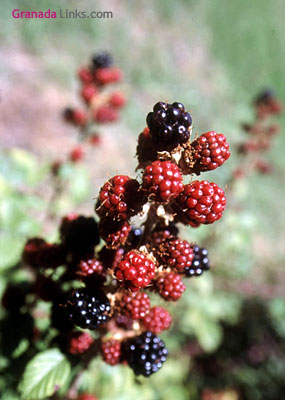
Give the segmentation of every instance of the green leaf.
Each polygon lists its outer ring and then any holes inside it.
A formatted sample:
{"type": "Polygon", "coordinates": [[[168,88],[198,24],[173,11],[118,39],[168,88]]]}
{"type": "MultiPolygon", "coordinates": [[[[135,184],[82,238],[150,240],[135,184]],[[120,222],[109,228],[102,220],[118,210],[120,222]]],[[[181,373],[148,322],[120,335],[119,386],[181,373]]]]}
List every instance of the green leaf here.
{"type": "Polygon", "coordinates": [[[53,349],[40,353],[33,358],[27,365],[19,388],[23,399],[32,400],[44,399],[54,394],[56,390],[63,386],[67,382],[70,372],[70,364],[61,352],[57,349],[53,349]]]}

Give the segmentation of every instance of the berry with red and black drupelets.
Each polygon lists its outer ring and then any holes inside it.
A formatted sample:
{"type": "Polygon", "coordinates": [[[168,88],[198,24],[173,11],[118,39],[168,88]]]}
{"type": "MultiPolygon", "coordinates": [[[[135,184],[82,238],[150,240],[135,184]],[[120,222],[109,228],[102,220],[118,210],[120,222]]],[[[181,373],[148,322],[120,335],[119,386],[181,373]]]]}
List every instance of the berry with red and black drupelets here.
{"type": "Polygon", "coordinates": [[[163,341],[157,336],[150,332],[145,332],[140,335],[130,339],[123,343],[123,353],[124,357],[136,375],[142,375],[147,377],[156,372],[161,368],[163,364],[166,360],[168,352],[163,341]]]}
{"type": "Polygon", "coordinates": [[[98,123],[109,123],[117,121],[119,117],[118,111],[114,108],[107,105],[102,105],[95,109],[93,115],[94,121],[98,123]]]}
{"type": "Polygon", "coordinates": [[[164,241],[156,248],[154,248],[154,253],[157,258],[162,265],[166,268],[170,268],[175,271],[179,273],[183,273],[186,268],[191,266],[194,255],[191,245],[188,241],[174,237],[164,241]]]}
{"type": "MultiPolygon", "coordinates": [[[[186,289],[186,287],[183,282],[180,275],[176,274],[172,272],[162,272],[154,283],[156,292],[165,300],[168,301],[178,301],[186,289]]],[[[186,267],[185,271],[188,269],[186,267]]],[[[193,265],[193,260],[192,263],[193,265]]]]}
{"type": "Polygon", "coordinates": [[[93,66],[95,69],[106,68],[111,67],[113,63],[113,58],[111,54],[109,52],[105,51],[101,51],[96,53],[95,53],[92,58],[92,62],[93,66]]]}
{"type": "Polygon", "coordinates": [[[179,220],[184,223],[196,227],[202,224],[210,224],[220,219],[222,216],[226,206],[226,199],[224,191],[217,185],[204,180],[205,181],[194,181],[184,186],[184,190],[177,199],[175,210],[177,211],[179,220]]]}
{"type": "Polygon", "coordinates": [[[125,251],[123,248],[114,249],[110,249],[105,246],[103,246],[99,253],[99,259],[102,263],[104,265],[105,269],[109,269],[114,270],[122,259],[124,255],[125,251]]]}
{"type": "Polygon", "coordinates": [[[139,136],[138,138],[138,142],[136,150],[136,154],[138,159],[139,164],[138,168],[143,168],[150,162],[157,160],[157,151],[154,146],[151,139],[148,126],[143,131],[139,136]]]}
{"type": "Polygon", "coordinates": [[[165,330],[169,329],[172,322],[172,318],[168,311],[162,307],[152,307],[147,315],[143,318],[142,323],[144,327],[147,330],[153,333],[157,334],[165,330]]]}
{"type": "Polygon", "coordinates": [[[77,126],[83,126],[86,124],[87,120],[87,116],[85,112],[85,111],[78,109],[66,108],[64,111],[63,116],[66,121],[77,126]]]}
{"type": "Polygon", "coordinates": [[[222,165],[230,156],[229,146],[226,140],[226,137],[222,134],[217,134],[214,130],[203,134],[191,143],[191,148],[193,153],[193,157],[194,165],[193,170],[196,174],[200,174],[201,172],[213,170],[222,165]]]}
{"type": "Polygon", "coordinates": [[[101,346],[101,351],[103,360],[108,364],[113,366],[119,364],[121,360],[121,342],[117,340],[113,339],[110,339],[110,340],[103,342],[101,346]]]}
{"type": "Polygon", "coordinates": [[[136,214],[143,204],[143,199],[142,194],[139,190],[140,185],[137,180],[136,180],[124,175],[117,175],[106,182],[100,190],[98,201],[96,205],[96,212],[101,217],[107,216],[119,220],[126,220],[131,216],[136,214]]]}
{"type": "Polygon", "coordinates": [[[40,253],[42,250],[47,244],[47,243],[44,239],[40,238],[30,238],[26,243],[23,250],[22,256],[23,262],[32,267],[36,268],[40,267],[39,256],[40,258],[40,253]]]}
{"type": "Polygon", "coordinates": [[[156,202],[163,203],[167,203],[177,197],[181,193],[183,189],[182,176],[177,166],[169,161],[155,161],[146,167],[144,171],[143,178],[143,189],[146,193],[149,199],[156,202]]]}
{"type": "Polygon", "coordinates": [[[132,319],[133,320],[138,320],[143,318],[149,313],[150,309],[150,300],[147,294],[143,292],[137,292],[133,293],[128,291],[122,293],[122,295],[117,302],[118,312],[123,315],[132,319]]]}
{"type": "Polygon", "coordinates": [[[190,267],[185,269],[185,276],[188,277],[199,276],[205,271],[210,269],[210,265],[208,255],[208,250],[204,248],[200,248],[198,245],[194,245],[193,248],[194,256],[192,264],[190,267]]]}
{"type": "Polygon", "coordinates": [[[100,275],[104,274],[104,268],[102,264],[98,259],[94,258],[92,258],[85,260],[81,260],[79,264],[77,273],[82,276],[86,276],[96,274],[100,275]]]}
{"type": "Polygon", "coordinates": [[[155,276],[156,266],[154,262],[150,257],[144,253],[134,250],[132,250],[126,254],[115,269],[114,272],[115,277],[120,281],[125,288],[130,289],[133,293],[149,285],[155,276]]]}
{"type": "Polygon", "coordinates": [[[155,248],[156,248],[161,244],[166,241],[167,241],[171,240],[176,237],[179,232],[179,231],[175,224],[171,223],[167,225],[161,224],[156,225],[151,236],[147,241],[147,245],[150,249],[155,248]]]}
{"type": "Polygon", "coordinates": [[[72,254],[88,254],[94,252],[94,246],[98,245],[100,240],[98,228],[97,224],[94,218],[92,217],[79,216],[75,214],[70,214],[63,218],[60,227],[60,234],[62,243],[66,250],[72,254]]]}
{"type": "Polygon", "coordinates": [[[85,288],[76,290],[70,295],[66,302],[63,306],[68,317],[70,321],[74,323],[77,326],[83,329],[89,329],[93,330],[106,323],[109,319],[108,315],[111,310],[110,302],[104,293],[97,289],[85,288]]]}
{"type": "Polygon", "coordinates": [[[162,102],[157,102],[153,108],[153,112],[148,113],[146,121],[150,131],[150,136],[155,147],[159,151],[171,151],[180,145],[185,144],[190,138],[190,129],[192,122],[192,118],[190,114],[186,112],[183,104],[175,102],[176,103],[169,104],[162,102]]]}
{"type": "Polygon", "coordinates": [[[106,247],[111,249],[115,249],[125,244],[131,230],[131,225],[126,221],[116,221],[109,217],[104,217],[100,219],[99,226],[99,232],[101,237],[106,243],[106,247]]]}
{"type": "Polygon", "coordinates": [[[88,350],[94,341],[94,340],[91,335],[87,332],[83,332],[77,331],[78,332],[73,332],[69,335],[68,340],[68,351],[70,354],[77,355],[81,354],[88,350]]]}
{"type": "Polygon", "coordinates": [[[99,400],[98,397],[95,396],[88,393],[82,393],[82,395],[81,393],[77,399],[78,400],[99,400]]]}

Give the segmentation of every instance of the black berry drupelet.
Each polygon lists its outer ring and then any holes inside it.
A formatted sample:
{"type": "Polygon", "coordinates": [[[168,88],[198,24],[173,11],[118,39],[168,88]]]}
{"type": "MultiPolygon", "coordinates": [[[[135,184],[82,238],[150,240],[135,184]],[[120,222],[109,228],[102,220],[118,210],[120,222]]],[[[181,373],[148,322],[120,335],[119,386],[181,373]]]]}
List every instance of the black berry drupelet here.
{"type": "Polygon", "coordinates": [[[163,341],[157,336],[151,332],[147,331],[147,332],[126,341],[123,347],[124,356],[127,361],[129,365],[133,370],[136,375],[142,375],[147,377],[156,372],[161,368],[163,364],[166,360],[168,352],[163,341]]]}
{"type": "Polygon", "coordinates": [[[208,255],[208,250],[204,248],[200,248],[198,245],[194,245],[193,248],[194,257],[192,263],[191,267],[187,268],[185,268],[185,273],[186,277],[199,276],[206,270],[210,270],[210,265],[208,255]]]}
{"type": "Polygon", "coordinates": [[[113,58],[110,53],[106,52],[106,51],[96,53],[92,58],[92,60],[93,66],[97,69],[102,68],[106,68],[110,67],[113,63],[113,58]]]}
{"type": "Polygon", "coordinates": [[[96,329],[99,325],[103,324],[109,320],[108,314],[111,310],[110,303],[104,293],[97,290],[84,289],[80,289],[73,292],[69,298],[64,306],[69,319],[76,325],[84,329],[96,329]]]}
{"type": "Polygon", "coordinates": [[[155,147],[159,151],[170,151],[177,147],[177,146],[187,142],[190,137],[190,133],[189,129],[192,123],[192,118],[190,114],[186,112],[183,104],[175,102],[176,103],[169,104],[162,102],[158,102],[153,108],[153,112],[150,112],[147,116],[146,121],[150,132],[150,136],[155,147]]]}

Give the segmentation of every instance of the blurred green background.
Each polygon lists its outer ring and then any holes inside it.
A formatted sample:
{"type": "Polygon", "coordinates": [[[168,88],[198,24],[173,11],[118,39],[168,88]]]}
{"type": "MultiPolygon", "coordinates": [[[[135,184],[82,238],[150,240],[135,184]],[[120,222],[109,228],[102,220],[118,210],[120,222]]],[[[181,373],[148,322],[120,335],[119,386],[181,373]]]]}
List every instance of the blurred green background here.
{"type": "MultiPolygon", "coordinates": [[[[157,100],[180,101],[192,112],[195,133],[213,130],[226,134],[233,149],[245,136],[240,127],[241,122],[252,122],[254,114],[249,104],[261,89],[271,87],[284,104],[285,38],[285,4],[283,0],[264,1],[186,0],[177,2],[161,0],[152,3],[145,1],[66,1],[13,0],[0,3],[1,67],[1,107],[0,144],[3,149],[0,156],[1,236],[0,255],[3,274],[2,289],[9,278],[9,268],[18,260],[25,238],[43,231],[51,237],[55,237],[56,224],[44,225],[42,216],[48,198],[47,162],[66,154],[75,143],[75,132],[61,120],[61,111],[65,106],[78,103],[78,83],[75,77],[78,66],[87,62],[91,54],[100,49],[110,50],[124,74],[123,88],[129,99],[119,126],[102,128],[103,138],[102,148],[93,150],[88,156],[88,164],[76,168],[65,168],[66,179],[73,177],[73,184],[68,186],[67,194],[57,205],[58,220],[60,215],[72,210],[79,210],[91,215],[95,196],[106,176],[121,173],[132,174],[136,163],[134,157],[137,135],[145,127],[145,116],[157,100]],[[113,19],[74,19],[28,20],[12,19],[12,9],[29,10],[45,10],[49,8],[59,13],[59,9],[113,11],[113,19]]],[[[225,217],[216,227],[210,226],[184,231],[184,236],[191,240],[206,240],[212,229],[218,239],[210,250],[215,272],[189,283],[189,295],[175,311],[179,317],[178,327],[164,336],[174,354],[162,372],[141,385],[135,385],[132,375],[125,371],[100,365],[100,373],[93,382],[89,375],[83,384],[97,388],[101,399],[128,399],[135,394],[141,399],[181,399],[196,398],[195,386],[188,375],[189,357],[183,356],[179,349],[187,336],[197,338],[204,349],[212,352],[222,340],[221,320],[235,320],[244,297],[252,295],[267,299],[275,313],[274,302],[285,294],[284,255],[284,214],[282,207],[285,173],[284,134],[280,134],[267,156],[274,166],[272,175],[252,177],[238,186],[234,198],[230,199],[225,217]],[[110,379],[115,390],[110,397],[110,379]],[[189,310],[185,318],[182,309],[187,306],[189,310]]],[[[225,167],[204,176],[223,186],[239,160],[234,153],[225,167]]],[[[285,120],[283,116],[281,123],[284,130],[285,120]]]]}

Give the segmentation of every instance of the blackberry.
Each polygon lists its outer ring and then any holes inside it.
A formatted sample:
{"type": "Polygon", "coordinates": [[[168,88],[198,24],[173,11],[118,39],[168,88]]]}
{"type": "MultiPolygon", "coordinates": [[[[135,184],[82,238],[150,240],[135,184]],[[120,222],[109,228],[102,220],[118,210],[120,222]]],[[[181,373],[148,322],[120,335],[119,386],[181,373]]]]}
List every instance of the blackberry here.
{"type": "Polygon", "coordinates": [[[104,293],[97,290],[84,289],[80,289],[73,292],[69,298],[64,306],[69,319],[76,325],[84,329],[95,329],[99,326],[108,321],[108,314],[111,310],[110,303],[104,293]]]}
{"type": "Polygon", "coordinates": [[[190,133],[189,129],[192,123],[192,116],[187,112],[185,112],[184,104],[175,102],[176,103],[169,104],[162,102],[158,102],[153,108],[153,112],[150,112],[147,116],[146,121],[149,128],[152,141],[156,149],[160,151],[170,151],[177,147],[177,146],[187,142],[190,137],[190,133]]]}
{"type": "Polygon", "coordinates": [[[157,336],[151,332],[147,331],[147,332],[126,341],[123,346],[124,355],[129,365],[133,370],[136,375],[142,375],[147,377],[156,372],[161,368],[163,364],[166,360],[168,352],[163,341],[157,336]]]}
{"type": "Polygon", "coordinates": [[[186,288],[180,276],[172,272],[170,273],[166,272],[161,274],[158,278],[155,283],[155,288],[160,296],[166,300],[167,301],[175,301],[179,299],[185,290],[186,288]]]}
{"type": "Polygon", "coordinates": [[[93,66],[97,69],[102,68],[106,68],[110,67],[113,63],[113,58],[110,53],[106,52],[106,51],[96,53],[92,58],[92,60],[93,66]]]}
{"type": "Polygon", "coordinates": [[[127,291],[129,292],[125,292],[117,303],[119,309],[121,314],[134,320],[138,320],[143,318],[149,313],[150,309],[150,300],[147,294],[143,292],[138,292],[134,293],[127,291]]]}
{"type": "Polygon", "coordinates": [[[193,248],[194,256],[191,267],[187,268],[185,268],[185,275],[186,277],[199,276],[206,270],[210,270],[210,266],[207,249],[203,248],[201,248],[197,245],[194,245],[193,248]]]}
{"type": "Polygon", "coordinates": [[[139,244],[142,234],[142,229],[134,226],[132,226],[128,237],[127,242],[133,249],[137,247],[139,244]]]}
{"type": "Polygon", "coordinates": [[[87,253],[93,250],[94,246],[98,244],[100,240],[99,235],[97,223],[93,217],[78,216],[73,214],[68,214],[62,221],[60,228],[60,233],[62,242],[66,249],[72,253],[87,253]]]}

